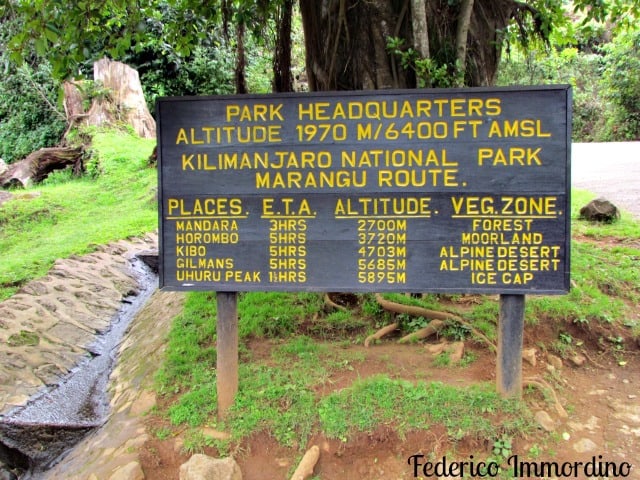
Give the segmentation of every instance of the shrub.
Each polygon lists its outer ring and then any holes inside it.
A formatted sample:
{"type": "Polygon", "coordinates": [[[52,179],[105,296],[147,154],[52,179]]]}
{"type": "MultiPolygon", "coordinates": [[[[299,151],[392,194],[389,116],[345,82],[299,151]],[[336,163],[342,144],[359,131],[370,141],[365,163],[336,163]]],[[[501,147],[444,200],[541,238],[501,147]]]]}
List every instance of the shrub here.
{"type": "Polygon", "coordinates": [[[640,77],[638,73],[640,69],[640,30],[632,32],[622,33],[616,37],[615,41],[604,46],[605,57],[605,68],[602,82],[605,96],[611,103],[613,107],[613,112],[607,124],[608,140],[640,140],[640,77]]]}
{"type": "Polygon", "coordinates": [[[0,156],[6,163],[12,163],[25,157],[30,153],[41,148],[58,144],[65,130],[66,122],[63,115],[56,111],[55,106],[58,98],[59,84],[52,79],[50,66],[45,62],[33,67],[24,64],[21,68],[5,63],[5,74],[0,85],[0,156]]]}
{"type": "Polygon", "coordinates": [[[582,53],[575,48],[570,47],[558,50],[551,49],[547,52],[537,52],[515,53],[504,59],[500,67],[498,85],[525,85],[570,84],[573,88],[573,141],[601,141],[604,137],[605,119],[608,115],[606,103],[601,93],[600,80],[603,67],[603,57],[599,55],[582,53]]]}

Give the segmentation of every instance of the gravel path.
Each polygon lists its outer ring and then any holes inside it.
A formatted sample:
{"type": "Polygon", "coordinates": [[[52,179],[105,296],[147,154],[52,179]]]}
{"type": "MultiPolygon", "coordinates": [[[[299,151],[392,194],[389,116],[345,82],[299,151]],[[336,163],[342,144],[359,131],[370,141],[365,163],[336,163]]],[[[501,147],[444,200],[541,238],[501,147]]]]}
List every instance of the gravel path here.
{"type": "Polygon", "coordinates": [[[572,187],[590,191],[609,200],[621,209],[629,212],[635,217],[640,219],[640,142],[619,142],[615,143],[573,143],[572,148],[572,187]]]}

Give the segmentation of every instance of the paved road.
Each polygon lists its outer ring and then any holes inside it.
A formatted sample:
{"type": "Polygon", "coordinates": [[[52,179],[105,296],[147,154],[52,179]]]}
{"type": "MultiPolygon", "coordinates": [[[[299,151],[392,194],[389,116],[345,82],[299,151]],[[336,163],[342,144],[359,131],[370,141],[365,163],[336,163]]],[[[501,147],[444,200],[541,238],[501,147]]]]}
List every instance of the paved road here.
{"type": "Polygon", "coordinates": [[[572,143],[572,187],[590,191],[609,200],[624,211],[632,213],[634,217],[640,219],[640,142],[618,142],[614,143],[572,143]]]}

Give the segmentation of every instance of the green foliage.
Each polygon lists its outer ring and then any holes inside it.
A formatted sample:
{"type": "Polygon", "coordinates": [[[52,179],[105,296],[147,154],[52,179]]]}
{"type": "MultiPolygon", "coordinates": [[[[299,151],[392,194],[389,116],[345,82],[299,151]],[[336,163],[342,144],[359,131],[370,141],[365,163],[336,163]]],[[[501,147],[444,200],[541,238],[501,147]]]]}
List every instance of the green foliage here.
{"type": "Polygon", "coordinates": [[[446,351],[438,354],[433,360],[433,366],[440,368],[447,367],[451,366],[451,358],[448,351],[447,353],[446,351]]]}
{"type": "Polygon", "coordinates": [[[0,210],[0,248],[3,260],[0,264],[0,299],[10,296],[20,285],[47,272],[56,259],[64,258],[70,255],[87,253],[99,245],[152,231],[157,227],[157,209],[152,190],[157,181],[156,171],[147,167],[146,161],[153,148],[153,141],[141,139],[130,134],[113,132],[96,132],[93,144],[104,173],[95,179],[66,177],[72,181],[61,182],[65,174],[61,173],[53,177],[52,181],[16,194],[16,198],[4,204],[0,210]]]}
{"type": "Polygon", "coordinates": [[[640,139],[640,81],[636,73],[640,67],[640,32],[634,19],[640,14],[637,4],[612,0],[601,2],[574,2],[574,6],[582,13],[572,22],[565,20],[557,22],[549,45],[523,49],[515,47],[507,42],[506,54],[500,66],[498,85],[520,85],[566,83],[573,86],[573,141],[608,141],[640,139]]]}
{"type": "Polygon", "coordinates": [[[14,2],[8,10],[0,13],[22,22],[22,27],[9,36],[6,45],[13,61],[20,64],[33,57],[46,58],[51,62],[54,77],[60,79],[90,73],[93,61],[105,56],[125,62],[139,71],[150,105],[158,96],[169,95],[217,94],[233,92],[234,46],[236,27],[241,23],[249,34],[246,40],[249,65],[258,69],[252,87],[262,92],[271,75],[264,68],[271,58],[272,46],[267,44],[273,35],[273,22],[280,7],[280,2],[257,2],[253,0],[231,2],[225,1],[196,2],[192,0],[139,2],[131,0],[99,2],[82,1],[76,2],[38,0],[34,2],[14,2]],[[259,48],[262,44],[267,45],[267,49],[259,48]]]}
{"type": "Polygon", "coordinates": [[[406,315],[399,315],[397,318],[399,319],[404,330],[410,333],[425,328],[429,324],[429,320],[428,320],[423,317],[410,317],[406,315]]]}
{"type": "Polygon", "coordinates": [[[614,107],[613,114],[608,120],[609,139],[636,140],[640,139],[640,76],[638,72],[640,68],[640,28],[632,32],[627,32],[618,36],[615,41],[602,47],[605,53],[604,62],[605,64],[603,82],[606,97],[614,107]]]}
{"type": "Polygon", "coordinates": [[[454,341],[463,341],[471,335],[471,330],[469,326],[460,323],[455,321],[447,321],[444,327],[440,333],[444,337],[454,341]]]}
{"type": "Polygon", "coordinates": [[[492,452],[495,455],[503,459],[507,459],[511,456],[512,452],[512,439],[508,435],[504,434],[502,436],[494,441],[492,452]]]}
{"type": "Polygon", "coordinates": [[[193,427],[201,425],[216,408],[216,401],[217,397],[216,392],[215,382],[210,382],[204,385],[195,386],[181,397],[177,403],[169,407],[168,414],[171,421],[174,425],[186,424],[193,427]]]}
{"type": "Polygon", "coordinates": [[[216,43],[211,45],[202,45],[195,47],[188,57],[181,57],[175,52],[164,52],[160,49],[160,45],[148,48],[143,54],[126,58],[128,62],[139,71],[141,80],[144,87],[146,99],[149,105],[154,105],[157,98],[161,96],[210,95],[230,94],[234,92],[232,54],[229,48],[221,44],[216,43]]]}
{"type": "Polygon", "coordinates": [[[280,443],[291,447],[298,442],[304,445],[312,430],[315,420],[313,415],[315,396],[310,388],[308,380],[300,369],[291,365],[291,368],[276,368],[253,363],[242,365],[240,371],[241,378],[251,378],[251,382],[241,384],[235,403],[229,414],[228,422],[231,424],[234,437],[239,438],[247,436],[254,432],[265,429],[271,432],[280,443]]]}
{"type": "Polygon", "coordinates": [[[94,60],[106,55],[115,58],[121,58],[124,53],[133,47],[138,48],[151,38],[148,26],[161,17],[161,11],[156,4],[123,1],[93,2],[89,1],[69,2],[58,0],[48,1],[39,0],[32,2],[13,2],[11,11],[19,20],[23,21],[23,27],[12,36],[7,43],[13,62],[21,63],[35,54],[41,58],[49,58],[52,64],[54,77],[61,78],[77,73],[82,64],[88,60],[94,60]]]}
{"type": "Polygon", "coordinates": [[[166,352],[164,364],[157,377],[161,392],[189,390],[208,389],[215,380],[216,349],[215,349],[216,303],[214,294],[195,293],[187,297],[183,314],[175,320],[169,335],[169,347],[166,352]]]}
{"type": "Polygon", "coordinates": [[[422,58],[416,50],[411,47],[406,47],[404,39],[395,37],[388,37],[386,46],[388,51],[399,59],[401,67],[407,70],[411,70],[415,73],[417,81],[418,88],[444,88],[456,86],[460,84],[460,77],[465,74],[458,69],[458,65],[439,61],[433,58],[422,58]]]}
{"type": "MultiPolygon", "coordinates": [[[[39,148],[48,147],[58,144],[64,132],[66,124],[64,117],[56,108],[58,96],[59,83],[52,79],[49,64],[45,61],[33,67],[26,64],[18,68],[7,63],[6,52],[1,52],[0,57],[0,64],[4,63],[4,70],[0,87],[0,158],[9,163],[20,160],[39,148]]],[[[0,31],[4,26],[0,22],[0,31]]]]}
{"type": "Polygon", "coordinates": [[[6,342],[10,346],[36,346],[39,344],[40,340],[39,336],[34,332],[26,330],[20,330],[20,333],[10,335],[6,342]]]}
{"type": "Polygon", "coordinates": [[[603,59],[600,55],[579,53],[573,46],[558,50],[552,48],[546,51],[513,52],[504,59],[500,67],[498,79],[498,85],[524,85],[569,84],[573,86],[573,119],[572,132],[574,141],[598,141],[603,139],[606,118],[608,107],[603,96],[600,80],[602,75],[603,59]]]}

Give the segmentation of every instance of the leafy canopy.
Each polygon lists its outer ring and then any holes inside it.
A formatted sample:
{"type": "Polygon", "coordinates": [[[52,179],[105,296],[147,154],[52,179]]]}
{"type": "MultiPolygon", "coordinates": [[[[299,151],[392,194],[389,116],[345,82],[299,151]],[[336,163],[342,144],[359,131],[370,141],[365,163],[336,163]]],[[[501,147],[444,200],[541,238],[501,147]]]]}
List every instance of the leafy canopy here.
{"type": "Polygon", "coordinates": [[[192,0],[165,0],[142,2],[131,0],[82,0],[71,2],[64,0],[9,0],[4,5],[0,5],[0,22],[17,17],[24,19],[24,28],[8,40],[6,47],[11,53],[11,59],[19,64],[29,59],[34,51],[37,56],[50,59],[55,77],[62,78],[77,74],[81,65],[105,56],[118,60],[143,51],[151,46],[186,57],[208,40],[222,24],[227,35],[229,22],[234,25],[242,24],[257,36],[266,24],[265,20],[272,17],[283,1],[251,0],[216,0],[204,2],[192,0]]]}

